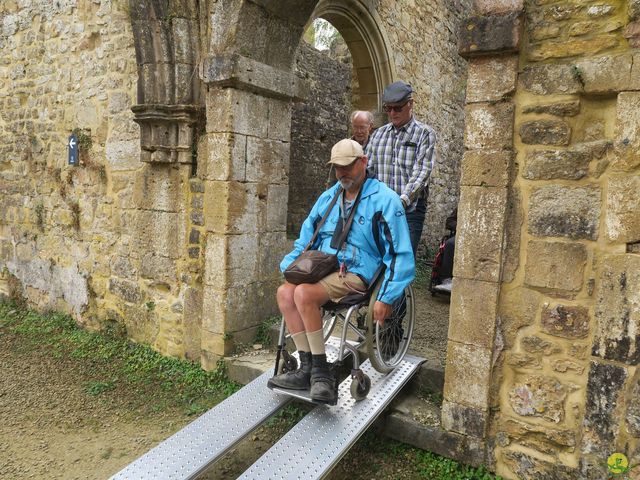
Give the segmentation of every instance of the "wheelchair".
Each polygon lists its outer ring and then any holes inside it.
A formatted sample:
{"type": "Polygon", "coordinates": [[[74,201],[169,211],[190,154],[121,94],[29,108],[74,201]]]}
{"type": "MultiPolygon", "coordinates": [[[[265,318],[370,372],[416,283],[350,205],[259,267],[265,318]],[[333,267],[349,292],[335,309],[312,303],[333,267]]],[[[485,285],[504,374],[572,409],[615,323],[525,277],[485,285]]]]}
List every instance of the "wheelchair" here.
{"type": "MultiPolygon", "coordinates": [[[[360,351],[364,349],[374,369],[383,374],[389,373],[401,363],[408,349],[413,333],[415,321],[415,310],[414,293],[411,285],[406,287],[401,297],[394,302],[391,315],[385,321],[383,327],[373,320],[373,308],[383,280],[383,275],[379,275],[365,294],[352,294],[342,299],[340,303],[329,302],[322,307],[323,331],[325,342],[329,339],[338,324],[342,322],[342,330],[337,351],[337,358],[331,366],[336,372],[341,366],[349,353],[353,359],[350,390],[352,397],[357,401],[364,399],[370,391],[371,380],[360,368],[360,351]]],[[[298,366],[297,359],[286,350],[286,342],[290,336],[287,332],[283,317],[280,327],[274,375],[296,370],[298,366]]]]}

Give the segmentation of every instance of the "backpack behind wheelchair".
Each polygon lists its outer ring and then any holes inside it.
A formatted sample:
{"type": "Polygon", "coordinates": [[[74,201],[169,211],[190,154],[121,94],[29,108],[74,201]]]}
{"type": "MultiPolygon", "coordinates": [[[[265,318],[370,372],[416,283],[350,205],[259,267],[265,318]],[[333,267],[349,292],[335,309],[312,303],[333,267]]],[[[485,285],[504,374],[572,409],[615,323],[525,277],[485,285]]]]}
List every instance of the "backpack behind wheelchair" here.
{"type": "MultiPolygon", "coordinates": [[[[325,342],[329,339],[337,324],[341,322],[343,326],[336,359],[332,364],[332,368],[335,372],[341,368],[346,357],[350,354],[353,358],[352,379],[350,390],[352,397],[357,401],[366,398],[371,386],[371,379],[361,370],[359,354],[364,349],[372,366],[380,373],[389,373],[401,363],[408,349],[413,332],[415,320],[414,294],[411,285],[407,286],[402,295],[393,305],[391,316],[387,318],[382,326],[373,320],[373,308],[383,280],[383,275],[379,275],[365,294],[352,294],[342,299],[339,303],[329,302],[322,306],[323,332],[325,342]]],[[[298,360],[286,350],[286,340],[291,337],[286,331],[284,317],[281,322],[274,372],[274,375],[294,371],[298,368],[298,360]]]]}

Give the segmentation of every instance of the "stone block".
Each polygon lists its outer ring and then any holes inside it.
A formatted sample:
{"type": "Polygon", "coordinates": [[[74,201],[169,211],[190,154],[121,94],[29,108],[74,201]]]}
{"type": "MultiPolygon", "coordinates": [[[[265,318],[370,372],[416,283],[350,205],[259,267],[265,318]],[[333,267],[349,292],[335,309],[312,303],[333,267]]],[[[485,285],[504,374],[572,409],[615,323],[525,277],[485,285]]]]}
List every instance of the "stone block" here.
{"type": "Polygon", "coordinates": [[[181,213],[166,212],[145,210],[140,210],[135,213],[136,221],[136,232],[134,238],[134,248],[138,251],[151,251],[161,256],[173,259],[179,258],[182,252],[182,248],[185,243],[185,228],[181,213]]]}
{"type": "Polygon", "coordinates": [[[519,343],[522,350],[529,353],[538,355],[541,354],[545,356],[562,353],[562,347],[556,344],[542,338],[536,335],[528,335],[522,337],[519,343]]]}
{"type": "Polygon", "coordinates": [[[165,282],[172,284],[176,281],[176,263],[173,259],[156,254],[152,252],[144,252],[140,262],[140,276],[144,278],[165,282]]]}
{"type": "MultiPolygon", "coordinates": [[[[226,309],[227,291],[211,286],[205,285],[203,289],[202,322],[202,337],[204,342],[205,332],[211,334],[222,335],[226,332],[227,314],[226,309]]],[[[206,350],[203,344],[202,350],[206,350]]]]}
{"type": "Polygon", "coordinates": [[[289,161],[289,144],[274,140],[255,138],[257,137],[247,137],[246,154],[246,180],[252,182],[256,182],[287,185],[287,173],[289,161]]]}
{"type": "Polygon", "coordinates": [[[505,355],[505,364],[515,370],[538,370],[542,369],[542,364],[541,360],[538,356],[525,353],[521,353],[507,352],[505,355]]]}
{"type": "Polygon", "coordinates": [[[105,149],[106,161],[110,171],[124,171],[135,170],[141,167],[140,156],[140,141],[136,139],[131,140],[111,141],[107,142],[105,149]]]}
{"type": "Polygon", "coordinates": [[[640,92],[622,92],[617,95],[616,109],[615,141],[640,145],[640,92]]]}
{"type": "Polygon", "coordinates": [[[579,144],[574,148],[563,150],[537,150],[527,152],[522,177],[531,180],[549,180],[554,179],[579,180],[589,174],[589,166],[592,161],[602,159],[611,147],[611,143],[607,141],[598,141],[579,144]]]}
{"type": "Polygon", "coordinates": [[[203,179],[207,180],[228,181],[226,180],[244,181],[246,178],[246,136],[238,134],[226,133],[209,133],[199,142],[198,159],[198,176],[203,179]]]}
{"type": "Polygon", "coordinates": [[[444,429],[455,432],[479,438],[484,438],[487,421],[487,412],[479,409],[444,401],[442,405],[441,416],[442,425],[444,429]]]}
{"type": "MultiPolygon", "coordinates": [[[[297,83],[295,75],[291,72],[236,54],[216,55],[205,57],[202,68],[202,79],[211,86],[232,87],[241,91],[255,92],[262,96],[284,99],[288,100],[297,96],[297,83]]],[[[272,43],[278,33],[274,32],[268,43],[272,43]]],[[[282,33],[286,28],[279,28],[277,32],[282,33]]]]}
{"type": "Polygon", "coordinates": [[[506,189],[499,188],[463,187],[458,209],[458,225],[456,239],[456,253],[454,263],[454,276],[471,279],[498,282],[500,273],[501,257],[507,195],[506,189]]]}
{"type": "Polygon", "coordinates": [[[553,428],[548,425],[543,425],[534,423],[530,423],[507,417],[501,418],[499,429],[509,437],[510,441],[533,449],[546,454],[555,456],[559,452],[575,452],[576,443],[576,430],[569,428],[553,428]]]}
{"type": "Polygon", "coordinates": [[[605,95],[610,95],[629,90],[640,90],[640,77],[632,71],[633,65],[635,58],[629,54],[618,54],[616,55],[606,55],[598,57],[587,57],[576,62],[575,64],[574,71],[583,84],[583,89],[585,93],[605,95]]]}
{"type": "Polygon", "coordinates": [[[582,92],[582,85],[580,82],[580,77],[574,67],[569,64],[539,64],[526,66],[518,77],[524,90],[539,95],[568,94],[576,94],[582,92]]]}
{"type": "Polygon", "coordinates": [[[482,411],[487,410],[489,403],[488,395],[490,386],[491,356],[491,350],[471,345],[467,345],[449,340],[447,348],[447,361],[445,373],[444,397],[446,401],[477,408],[482,411]]]}
{"type": "Polygon", "coordinates": [[[475,0],[475,11],[483,15],[513,12],[520,12],[523,8],[523,0],[475,0]]]}
{"type": "Polygon", "coordinates": [[[223,88],[211,87],[206,95],[206,121],[207,133],[234,133],[265,138],[268,133],[268,105],[267,98],[257,94],[232,88],[223,88]]]}
{"type": "Polygon", "coordinates": [[[497,304],[499,287],[497,283],[472,280],[459,277],[454,277],[454,288],[451,296],[450,319],[448,336],[449,340],[473,345],[492,350],[495,332],[497,304]]]}
{"type": "Polygon", "coordinates": [[[508,56],[490,57],[482,57],[470,59],[468,69],[468,73],[466,95],[466,102],[469,103],[499,101],[515,92],[518,66],[518,57],[514,55],[506,55],[508,56]]]}
{"type": "Polygon", "coordinates": [[[228,269],[227,265],[229,260],[228,253],[228,235],[208,234],[205,241],[204,260],[205,258],[203,279],[205,285],[213,287],[217,289],[224,289],[227,283],[227,273],[228,269]]]}
{"type": "Polygon", "coordinates": [[[598,227],[600,220],[601,190],[597,187],[580,187],[574,188],[556,185],[541,187],[533,190],[529,201],[528,224],[528,232],[535,236],[566,237],[573,239],[583,239],[596,240],[598,236],[598,227]]]}
{"type": "Polygon", "coordinates": [[[132,305],[124,304],[122,307],[124,321],[128,338],[140,343],[153,344],[157,337],[160,330],[159,320],[157,314],[143,305],[132,305]]]}
{"type": "Polygon", "coordinates": [[[537,291],[522,287],[511,290],[501,292],[498,309],[499,327],[502,333],[502,338],[506,349],[511,349],[515,343],[518,333],[522,327],[530,326],[534,322],[542,300],[542,295],[537,291]]]}
{"type": "Polygon", "coordinates": [[[217,362],[223,357],[229,355],[233,352],[233,345],[226,335],[202,330],[201,357],[201,364],[204,370],[215,370],[217,367],[217,362]]]}
{"type": "MultiPolygon", "coordinates": [[[[291,129],[292,107],[290,102],[277,99],[268,99],[269,113],[268,136],[269,139],[275,140],[287,143],[291,141],[291,129]]],[[[288,171],[288,162],[287,160],[286,165],[287,173],[288,171]]],[[[299,84],[298,87],[299,91],[302,86],[299,84]]],[[[303,95],[305,98],[307,95],[303,95]]]]}
{"type": "Polygon", "coordinates": [[[640,166],[640,115],[638,111],[640,108],[640,95],[636,92],[621,92],[618,96],[616,101],[615,154],[612,160],[612,169],[620,171],[632,171],[640,166]]]}
{"type": "Polygon", "coordinates": [[[289,185],[272,185],[274,184],[268,186],[266,227],[270,230],[283,232],[286,230],[287,212],[288,214],[287,208],[289,189],[289,185]]]}
{"type": "Polygon", "coordinates": [[[602,261],[600,268],[596,294],[595,319],[596,324],[592,355],[608,360],[612,360],[630,365],[640,365],[640,295],[640,256],[633,254],[622,254],[620,255],[608,255],[602,261]]]}
{"type": "Polygon", "coordinates": [[[280,232],[264,233],[259,235],[258,259],[260,278],[267,279],[281,279],[281,275],[279,266],[282,259],[291,249],[291,241],[287,240],[285,232],[280,232]]]}
{"type": "Polygon", "coordinates": [[[226,305],[227,320],[226,331],[232,333],[254,328],[270,317],[278,314],[275,294],[277,286],[280,282],[272,280],[270,281],[256,281],[240,286],[235,286],[228,289],[226,305]]]}
{"type": "Polygon", "coordinates": [[[640,438],[640,374],[637,370],[633,379],[629,382],[625,416],[626,426],[628,433],[637,438],[640,438]]]}
{"type": "Polygon", "coordinates": [[[519,11],[499,15],[495,14],[483,16],[471,17],[462,22],[458,30],[458,53],[464,57],[511,52],[518,52],[520,47],[522,24],[522,18],[519,11]]]}
{"type": "Polygon", "coordinates": [[[445,430],[439,426],[424,425],[413,420],[412,416],[396,412],[392,412],[381,420],[378,426],[382,421],[381,429],[385,436],[430,452],[460,461],[467,465],[477,466],[486,464],[486,443],[480,438],[468,436],[445,430]]]}
{"type": "Polygon", "coordinates": [[[553,377],[538,375],[517,376],[509,388],[509,403],[514,413],[521,416],[529,416],[542,418],[550,422],[559,423],[563,421],[565,417],[565,402],[567,395],[567,387],[553,377]]]}
{"type": "Polygon", "coordinates": [[[143,300],[143,295],[139,287],[136,283],[129,281],[116,278],[110,278],[108,287],[109,291],[123,300],[131,303],[138,304],[143,300]]]}
{"type": "Polygon", "coordinates": [[[231,182],[208,182],[205,194],[204,215],[207,229],[215,233],[222,233],[235,234],[264,232],[266,228],[267,196],[268,187],[262,184],[231,182]]]}
{"type": "Polygon", "coordinates": [[[516,275],[520,266],[520,247],[522,226],[524,223],[524,212],[522,202],[520,186],[516,182],[511,182],[507,193],[508,197],[505,224],[505,231],[503,255],[502,282],[507,283],[512,282],[516,275]]]}
{"type": "Polygon", "coordinates": [[[585,245],[577,243],[553,242],[530,240],[527,245],[525,272],[525,284],[534,287],[572,292],[577,292],[581,290],[584,282],[584,272],[587,260],[587,251],[585,245]]]}
{"type": "Polygon", "coordinates": [[[619,366],[592,361],[590,367],[589,376],[587,384],[585,413],[582,425],[583,436],[581,450],[583,454],[597,453],[602,454],[609,451],[619,434],[621,417],[617,414],[617,409],[625,382],[628,375],[626,370],[619,366]]]}
{"type": "Polygon", "coordinates": [[[606,212],[606,218],[605,220],[607,239],[613,242],[628,243],[634,243],[640,241],[640,215],[638,214],[640,207],[640,175],[627,175],[623,176],[616,176],[609,177],[607,185],[606,212]]]}
{"type": "Polygon", "coordinates": [[[469,150],[464,152],[460,185],[466,186],[506,187],[508,183],[510,170],[513,164],[514,154],[512,150],[469,150]]]}
{"type": "Polygon", "coordinates": [[[578,115],[580,112],[580,100],[572,100],[572,101],[548,103],[540,104],[528,105],[523,108],[523,113],[526,114],[530,113],[545,114],[562,117],[572,117],[578,115]]]}
{"type": "Polygon", "coordinates": [[[602,34],[592,38],[582,39],[565,39],[560,42],[545,42],[536,46],[532,47],[528,54],[528,59],[535,62],[556,59],[561,59],[569,57],[580,56],[588,54],[596,54],[617,47],[619,43],[619,39],[617,35],[613,34],[608,35],[602,34]]]}
{"type": "Polygon", "coordinates": [[[556,359],[550,363],[552,370],[559,373],[566,373],[570,372],[574,373],[579,376],[582,376],[585,370],[585,367],[579,363],[575,362],[571,360],[561,359],[556,359]]]}
{"type": "Polygon", "coordinates": [[[184,321],[184,345],[186,358],[193,361],[200,360],[201,350],[202,313],[203,305],[203,291],[201,288],[187,287],[184,292],[183,323],[184,321]]]}
{"type": "Polygon", "coordinates": [[[181,179],[179,170],[165,164],[144,164],[140,171],[135,177],[135,181],[133,189],[133,201],[137,208],[148,210],[158,210],[168,212],[176,212],[181,210],[183,195],[181,179]]]}
{"type": "Polygon", "coordinates": [[[557,461],[551,462],[538,458],[520,451],[508,450],[502,453],[502,460],[504,464],[513,473],[514,477],[523,480],[540,480],[544,479],[563,480],[576,480],[580,475],[578,469],[569,465],[565,465],[557,461]]]}
{"type": "Polygon", "coordinates": [[[524,144],[559,145],[569,145],[571,138],[571,127],[565,122],[561,120],[536,120],[520,124],[519,133],[521,140],[524,144]]]}
{"type": "Polygon", "coordinates": [[[542,330],[551,335],[571,339],[585,338],[590,333],[590,316],[587,308],[579,306],[573,306],[558,304],[552,307],[548,304],[542,309],[541,320],[542,330]]]}
{"type": "Polygon", "coordinates": [[[640,0],[629,0],[628,5],[628,14],[630,19],[633,20],[639,20],[640,18],[640,0]]]}
{"type": "Polygon", "coordinates": [[[464,144],[467,149],[511,149],[513,146],[513,133],[514,107],[512,103],[508,102],[493,104],[475,104],[467,105],[466,110],[466,117],[464,139],[464,144]]]}

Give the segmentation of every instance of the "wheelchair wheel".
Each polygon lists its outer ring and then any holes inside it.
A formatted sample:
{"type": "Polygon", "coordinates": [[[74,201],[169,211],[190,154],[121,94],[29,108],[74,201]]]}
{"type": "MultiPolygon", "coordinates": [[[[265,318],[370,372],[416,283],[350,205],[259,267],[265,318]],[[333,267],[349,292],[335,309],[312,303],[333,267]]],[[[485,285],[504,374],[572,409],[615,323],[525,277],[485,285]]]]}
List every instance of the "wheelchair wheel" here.
{"type": "Polygon", "coordinates": [[[353,378],[350,387],[350,392],[352,396],[356,401],[360,401],[366,398],[370,390],[371,384],[370,377],[363,373],[362,380],[362,385],[358,378],[353,378]]]}
{"type": "Polygon", "coordinates": [[[394,303],[390,317],[386,319],[382,327],[373,320],[373,308],[382,282],[379,282],[372,293],[367,310],[366,318],[367,322],[366,343],[367,350],[371,364],[378,372],[388,373],[400,364],[406,353],[413,333],[415,317],[414,293],[410,285],[405,289],[402,296],[394,303]]]}
{"type": "Polygon", "coordinates": [[[298,367],[298,362],[296,358],[289,354],[287,350],[282,350],[282,357],[278,369],[278,374],[296,371],[298,367]]]}

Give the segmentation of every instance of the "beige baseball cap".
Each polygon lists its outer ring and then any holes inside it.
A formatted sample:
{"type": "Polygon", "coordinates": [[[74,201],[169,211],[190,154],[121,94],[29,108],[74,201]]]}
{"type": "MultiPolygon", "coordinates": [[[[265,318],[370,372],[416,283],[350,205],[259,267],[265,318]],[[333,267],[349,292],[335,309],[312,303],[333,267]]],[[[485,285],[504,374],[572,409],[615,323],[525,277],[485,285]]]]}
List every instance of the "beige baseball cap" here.
{"type": "Polygon", "coordinates": [[[331,154],[331,160],[327,163],[342,166],[346,166],[352,164],[357,158],[365,156],[361,145],[357,142],[351,139],[342,139],[332,147],[331,154]]]}

